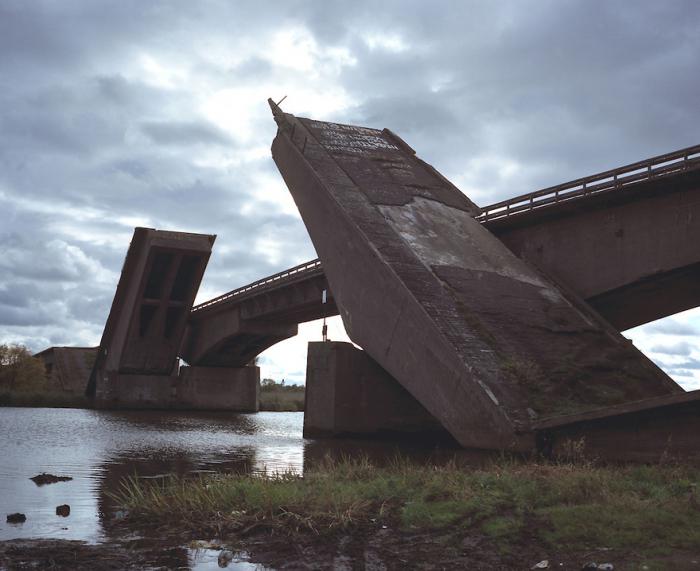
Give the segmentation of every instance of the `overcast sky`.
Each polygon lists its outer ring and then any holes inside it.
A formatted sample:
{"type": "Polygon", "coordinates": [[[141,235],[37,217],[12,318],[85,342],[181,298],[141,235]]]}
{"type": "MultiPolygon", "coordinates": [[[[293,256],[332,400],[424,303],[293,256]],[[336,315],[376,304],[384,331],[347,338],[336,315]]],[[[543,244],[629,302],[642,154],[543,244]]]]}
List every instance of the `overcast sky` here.
{"type": "MultiPolygon", "coordinates": [[[[410,2],[200,1],[0,0],[0,342],[20,342],[37,351],[51,345],[97,345],[134,226],[218,234],[198,302],[316,255],[268,149],[276,131],[265,99],[286,97],[283,108],[300,116],[393,129],[477,203],[485,204],[700,142],[700,3],[693,1],[410,2]]],[[[700,312],[693,311],[627,333],[686,388],[700,388],[700,312]]],[[[302,327],[303,335],[269,350],[263,358],[263,375],[303,381],[306,339],[321,337],[319,324],[302,327]]],[[[331,337],[341,338],[341,324],[333,323],[331,337]]]]}

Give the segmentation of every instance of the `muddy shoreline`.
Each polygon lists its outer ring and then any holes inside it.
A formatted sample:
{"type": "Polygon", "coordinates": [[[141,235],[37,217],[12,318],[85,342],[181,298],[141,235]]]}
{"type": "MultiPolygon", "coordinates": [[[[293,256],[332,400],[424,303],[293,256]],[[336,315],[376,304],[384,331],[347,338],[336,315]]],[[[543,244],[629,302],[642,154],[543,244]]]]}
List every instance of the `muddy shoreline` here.
{"type": "MultiPolygon", "coordinates": [[[[66,540],[28,539],[0,542],[0,569],[32,569],[43,568],[62,569],[131,570],[151,568],[191,569],[189,554],[201,549],[228,551],[237,556],[242,553],[247,554],[246,560],[270,569],[392,570],[397,569],[528,569],[542,558],[524,553],[505,556],[481,538],[465,537],[461,545],[446,545],[447,536],[437,533],[404,534],[388,530],[377,530],[370,534],[366,531],[320,538],[309,535],[291,537],[277,534],[259,533],[244,540],[232,538],[218,542],[205,542],[191,539],[183,544],[143,539],[126,539],[97,544],[66,540]]],[[[557,568],[578,569],[578,557],[555,558],[557,568]]]]}
{"type": "Polygon", "coordinates": [[[544,560],[549,561],[548,569],[580,570],[589,562],[612,562],[614,570],[665,569],[700,569],[700,558],[695,552],[673,551],[651,561],[627,550],[618,550],[601,547],[577,552],[547,551],[526,536],[505,551],[484,535],[467,533],[461,536],[448,529],[438,530],[404,531],[392,526],[370,524],[336,534],[288,533],[263,529],[244,534],[226,536],[211,540],[203,540],[194,534],[165,525],[151,525],[137,532],[123,524],[118,535],[103,543],[91,544],[80,541],[45,539],[21,539],[0,542],[0,570],[44,569],[91,569],[98,570],[191,569],[199,554],[208,553],[209,559],[219,560],[219,567],[224,568],[241,561],[259,565],[261,569],[290,570],[295,569],[390,571],[404,569],[438,570],[457,569],[492,570],[525,570],[544,560]]]}

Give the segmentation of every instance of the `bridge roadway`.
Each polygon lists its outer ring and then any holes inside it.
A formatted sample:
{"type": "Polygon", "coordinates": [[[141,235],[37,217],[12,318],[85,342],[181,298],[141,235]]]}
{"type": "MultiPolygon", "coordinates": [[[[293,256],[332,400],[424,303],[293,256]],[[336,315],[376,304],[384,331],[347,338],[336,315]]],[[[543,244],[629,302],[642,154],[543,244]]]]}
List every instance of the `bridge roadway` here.
{"type": "MultiPolygon", "coordinates": [[[[537,267],[560,285],[590,304],[620,331],[700,305],[700,196],[700,144],[483,207],[477,219],[504,242],[514,253],[537,267]]],[[[241,366],[275,343],[295,335],[299,323],[338,314],[320,260],[316,259],[252,283],[193,307],[181,351],[182,358],[192,365],[221,366],[241,366]],[[328,297],[323,304],[323,291],[328,297]]]]}

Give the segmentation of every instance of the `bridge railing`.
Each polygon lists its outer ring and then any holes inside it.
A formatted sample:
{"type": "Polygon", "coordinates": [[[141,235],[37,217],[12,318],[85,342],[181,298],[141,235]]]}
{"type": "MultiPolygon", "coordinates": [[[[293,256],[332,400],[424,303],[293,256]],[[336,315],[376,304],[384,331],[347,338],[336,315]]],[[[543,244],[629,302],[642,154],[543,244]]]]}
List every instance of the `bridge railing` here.
{"type": "Polygon", "coordinates": [[[236,300],[246,297],[248,293],[257,293],[265,290],[274,288],[284,284],[294,282],[301,278],[305,278],[309,277],[315,273],[319,274],[323,273],[320,259],[315,259],[259,280],[226,293],[207,301],[193,307],[191,311],[196,312],[207,308],[236,298],[236,300]]]}
{"type": "MultiPolygon", "coordinates": [[[[670,153],[662,155],[537,191],[483,207],[476,219],[482,223],[537,209],[545,206],[616,190],[656,178],[684,171],[700,168],[700,144],[670,153]]],[[[320,275],[323,271],[320,259],[315,259],[241,287],[193,307],[191,312],[196,312],[227,301],[233,298],[240,299],[248,294],[253,294],[312,276],[315,272],[320,275]]]]}
{"type": "Polygon", "coordinates": [[[537,209],[545,206],[617,190],[642,182],[680,172],[700,168],[700,144],[670,153],[658,156],[610,170],[533,192],[483,207],[476,219],[482,222],[494,220],[537,209]]]}

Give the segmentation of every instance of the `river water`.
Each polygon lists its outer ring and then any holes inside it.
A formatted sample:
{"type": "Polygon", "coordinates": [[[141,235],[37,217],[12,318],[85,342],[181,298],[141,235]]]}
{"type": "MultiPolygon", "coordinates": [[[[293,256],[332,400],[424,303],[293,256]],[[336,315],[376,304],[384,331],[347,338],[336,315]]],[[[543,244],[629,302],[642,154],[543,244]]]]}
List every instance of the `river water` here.
{"type": "Polygon", "coordinates": [[[296,471],[300,473],[327,454],[342,455],[364,454],[376,458],[386,458],[398,452],[413,458],[454,454],[456,450],[378,441],[309,441],[302,437],[303,413],[262,412],[255,414],[209,413],[147,411],[106,411],[74,409],[28,408],[0,408],[0,540],[24,538],[78,539],[94,543],[109,539],[102,514],[114,510],[109,497],[124,477],[132,475],[149,478],[173,473],[182,475],[203,472],[296,471]],[[38,486],[30,478],[43,472],[72,477],[71,481],[38,486]],[[6,524],[6,515],[15,512],[26,513],[27,520],[22,524],[6,524]],[[70,516],[65,518],[56,515],[56,506],[70,504],[70,516]]]}

